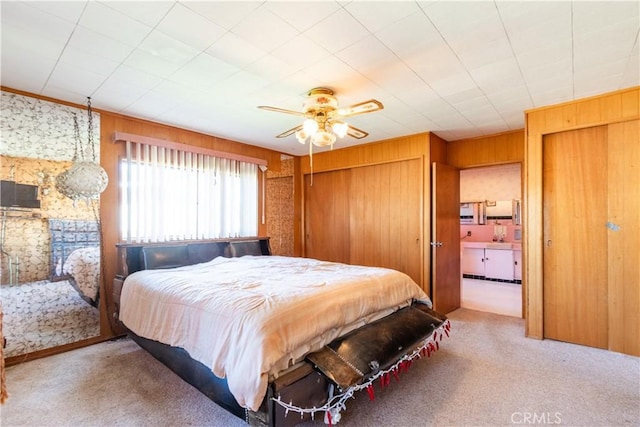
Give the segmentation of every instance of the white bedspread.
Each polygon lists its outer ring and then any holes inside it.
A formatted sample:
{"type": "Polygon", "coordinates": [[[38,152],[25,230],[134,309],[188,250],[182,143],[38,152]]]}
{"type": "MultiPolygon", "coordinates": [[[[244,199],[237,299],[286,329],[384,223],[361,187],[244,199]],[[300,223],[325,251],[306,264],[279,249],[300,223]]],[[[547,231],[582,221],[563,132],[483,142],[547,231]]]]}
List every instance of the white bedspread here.
{"type": "MultiPolygon", "coordinates": [[[[68,257],[64,264],[62,274],[69,274],[74,278],[78,291],[92,301],[95,301],[98,295],[99,288],[100,266],[100,247],[87,247],[74,250],[68,257]]],[[[57,268],[57,274],[61,274],[59,265],[57,268]]]]}
{"type": "Polygon", "coordinates": [[[218,258],[206,263],[173,269],[139,271],[127,277],[122,291],[120,318],[129,329],[140,336],[185,349],[191,357],[210,367],[217,376],[227,378],[229,388],[241,406],[257,410],[265,395],[270,374],[298,361],[308,352],[317,350],[337,337],[373,319],[381,317],[416,300],[430,302],[427,296],[408,275],[393,270],[332,263],[309,259],[273,256],[246,256],[237,258],[218,258]]]}

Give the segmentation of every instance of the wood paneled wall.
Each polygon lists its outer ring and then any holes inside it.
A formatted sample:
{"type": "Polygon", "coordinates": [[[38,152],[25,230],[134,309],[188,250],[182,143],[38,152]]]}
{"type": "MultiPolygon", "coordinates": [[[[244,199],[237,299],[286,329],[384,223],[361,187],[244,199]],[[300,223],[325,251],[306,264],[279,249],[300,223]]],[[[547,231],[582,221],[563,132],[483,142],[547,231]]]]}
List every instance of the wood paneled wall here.
{"type": "MultiPolygon", "coordinates": [[[[101,197],[100,214],[103,232],[103,288],[100,295],[105,296],[106,308],[101,319],[101,335],[105,337],[119,333],[113,322],[112,284],[116,273],[117,257],[115,245],[119,242],[118,228],[119,218],[118,165],[119,159],[125,155],[123,143],[112,143],[113,132],[121,132],[167,140],[209,149],[247,156],[266,160],[269,171],[279,171],[281,167],[280,160],[280,153],[262,148],[157,123],[101,111],[101,127],[100,131],[101,145],[100,156],[102,165],[109,177],[109,183],[101,197]]],[[[259,223],[258,233],[262,236],[266,234],[266,225],[259,223]]],[[[258,191],[261,198],[262,191],[258,191]]],[[[261,179],[258,185],[262,185],[261,179]]]]}
{"type": "MultiPolygon", "coordinates": [[[[367,166],[380,165],[403,161],[417,161],[421,170],[419,174],[422,180],[420,186],[426,194],[422,194],[418,202],[421,207],[419,216],[420,232],[420,257],[421,283],[425,287],[425,291],[429,293],[430,261],[430,193],[430,158],[433,143],[435,156],[443,157],[446,150],[446,142],[435,135],[428,133],[414,135],[386,140],[378,142],[313,154],[313,172],[311,168],[309,155],[301,158],[301,174],[300,178],[301,188],[300,199],[295,199],[304,213],[305,189],[305,182],[310,180],[311,173],[318,174],[323,172],[347,170],[367,166]]],[[[358,226],[375,230],[380,227],[376,224],[367,224],[366,215],[358,226]]],[[[304,252],[304,241],[305,219],[303,214],[301,228],[297,231],[301,237],[304,252]]],[[[398,218],[398,224],[403,223],[403,218],[398,218]]],[[[313,230],[315,235],[322,232],[313,230]]],[[[319,202],[314,199],[314,203],[319,202]]]]}
{"type": "Polygon", "coordinates": [[[526,202],[524,208],[523,223],[525,232],[523,250],[524,263],[523,280],[527,283],[525,323],[527,337],[543,338],[543,173],[543,136],[564,131],[635,120],[640,117],[640,86],[577,101],[526,111],[525,133],[526,137],[524,173],[524,198],[526,202]]]}
{"type": "Polygon", "coordinates": [[[519,130],[502,133],[481,137],[465,139],[453,141],[447,143],[446,158],[446,163],[461,169],[473,167],[513,163],[521,163],[524,159],[524,145],[525,141],[524,130],[519,130]]]}

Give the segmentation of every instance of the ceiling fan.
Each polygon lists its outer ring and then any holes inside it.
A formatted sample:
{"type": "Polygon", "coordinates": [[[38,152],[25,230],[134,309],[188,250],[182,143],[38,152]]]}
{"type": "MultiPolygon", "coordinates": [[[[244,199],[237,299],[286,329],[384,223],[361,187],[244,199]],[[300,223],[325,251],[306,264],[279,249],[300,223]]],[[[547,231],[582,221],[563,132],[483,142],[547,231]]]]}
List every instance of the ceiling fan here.
{"type": "Polygon", "coordinates": [[[343,137],[347,135],[357,139],[365,138],[369,133],[345,123],[342,119],[348,117],[380,110],[384,108],[382,103],[374,99],[355,104],[345,108],[338,108],[338,102],[332,89],[322,87],[318,87],[308,91],[308,96],[303,105],[303,112],[268,106],[257,106],[261,109],[300,116],[305,118],[303,123],[276,136],[276,138],[284,138],[294,134],[300,143],[304,144],[308,138],[312,144],[318,146],[333,145],[337,137],[343,137]]]}

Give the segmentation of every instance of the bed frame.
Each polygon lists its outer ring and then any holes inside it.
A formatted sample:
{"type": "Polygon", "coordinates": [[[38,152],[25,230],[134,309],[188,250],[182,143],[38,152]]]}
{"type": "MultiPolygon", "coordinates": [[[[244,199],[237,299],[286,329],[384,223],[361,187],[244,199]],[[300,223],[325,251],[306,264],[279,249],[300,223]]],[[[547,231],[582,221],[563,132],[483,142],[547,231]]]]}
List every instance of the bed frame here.
{"type": "MultiPolygon", "coordinates": [[[[280,402],[292,402],[299,408],[319,408],[327,402],[330,388],[344,390],[382,373],[384,369],[402,368],[408,352],[419,343],[432,336],[437,331],[449,326],[446,317],[430,309],[425,304],[415,304],[386,317],[371,323],[335,340],[324,348],[307,356],[306,360],[268,384],[268,391],[258,411],[247,410],[239,405],[229,390],[225,379],[217,378],[209,368],[191,358],[184,349],[174,347],[141,337],[127,330],[133,340],[186,381],[229,412],[243,419],[251,426],[292,426],[311,418],[310,413],[290,414],[280,402]]],[[[186,242],[138,244],[118,244],[118,274],[114,280],[113,293],[116,321],[126,331],[125,327],[118,319],[121,291],[125,279],[129,274],[146,269],[169,268],[209,261],[217,256],[234,257],[246,255],[269,256],[271,252],[268,238],[252,238],[248,239],[222,239],[186,242]]],[[[422,347],[421,356],[432,349],[422,347]]],[[[434,340],[429,343],[435,351],[434,340]]]]}
{"type": "Polygon", "coordinates": [[[50,280],[53,281],[65,280],[71,277],[63,273],[64,269],[64,264],[71,253],[77,249],[89,247],[99,247],[101,242],[99,222],[94,220],[49,219],[50,243],[50,280]],[[58,265],[58,261],[60,261],[60,275],[56,271],[58,265]]]}
{"type": "Polygon", "coordinates": [[[71,253],[78,249],[101,246],[100,222],[93,220],[49,219],[50,245],[50,273],[49,280],[53,282],[67,280],[71,285],[87,303],[95,307],[99,306],[100,293],[98,289],[95,300],[93,300],[85,296],[77,284],[73,276],[64,273],[64,265],[71,253]],[[59,267],[61,273],[56,272],[59,267]]]}

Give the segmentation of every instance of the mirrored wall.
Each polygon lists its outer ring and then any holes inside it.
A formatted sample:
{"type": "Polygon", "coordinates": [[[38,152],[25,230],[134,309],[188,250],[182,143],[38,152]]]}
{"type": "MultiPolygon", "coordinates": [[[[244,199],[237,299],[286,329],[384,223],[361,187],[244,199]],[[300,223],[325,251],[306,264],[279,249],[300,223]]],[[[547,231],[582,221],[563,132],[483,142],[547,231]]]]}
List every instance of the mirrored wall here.
{"type": "MultiPolygon", "coordinates": [[[[74,113],[78,120],[82,148],[89,151],[87,135],[88,116],[85,110],[8,92],[1,91],[1,115],[0,177],[2,181],[2,204],[0,212],[0,295],[3,313],[3,331],[6,341],[4,356],[8,358],[44,350],[98,336],[100,332],[99,322],[100,244],[98,201],[74,202],[57,191],[55,184],[57,176],[71,167],[74,155],[78,155],[74,129],[74,113]]],[[[99,114],[93,114],[94,133],[99,134],[99,114]]],[[[99,156],[99,141],[95,141],[95,155],[99,156]]]]}

